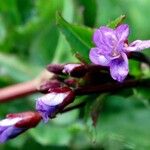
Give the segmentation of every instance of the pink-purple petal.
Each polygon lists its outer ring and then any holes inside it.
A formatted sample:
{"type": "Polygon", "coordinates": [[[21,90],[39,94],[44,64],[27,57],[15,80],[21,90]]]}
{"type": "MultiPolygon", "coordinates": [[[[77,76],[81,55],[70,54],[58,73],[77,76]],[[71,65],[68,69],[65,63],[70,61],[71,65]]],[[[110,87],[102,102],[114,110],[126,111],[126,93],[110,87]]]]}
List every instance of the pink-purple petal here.
{"type": "Polygon", "coordinates": [[[116,33],[116,37],[117,36],[119,42],[123,42],[127,40],[129,33],[129,26],[126,24],[122,24],[120,25],[115,29],[116,33]]]}
{"type": "Polygon", "coordinates": [[[119,58],[111,61],[110,66],[110,72],[113,79],[118,81],[121,82],[125,79],[129,71],[128,68],[128,59],[126,54],[124,53],[121,54],[123,55],[119,58]]]}
{"type": "Polygon", "coordinates": [[[145,49],[150,48],[150,40],[143,40],[145,41],[139,40],[137,40],[129,44],[129,46],[124,49],[128,52],[135,51],[139,51],[145,49]]]}
{"type": "Polygon", "coordinates": [[[107,59],[106,59],[104,55],[100,54],[100,51],[102,51],[98,48],[92,48],[90,51],[89,57],[91,61],[95,64],[97,64],[103,66],[108,66],[110,61],[107,59]]]}
{"type": "Polygon", "coordinates": [[[115,34],[115,31],[114,30],[107,27],[101,27],[95,31],[93,36],[93,40],[96,46],[103,50],[104,53],[111,53],[111,51],[114,46],[117,42],[117,38],[115,34]]]}
{"type": "Polygon", "coordinates": [[[104,45],[103,36],[100,30],[98,29],[96,30],[95,31],[93,37],[93,41],[97,47],[101,46],[103,43],[104,45]]]}

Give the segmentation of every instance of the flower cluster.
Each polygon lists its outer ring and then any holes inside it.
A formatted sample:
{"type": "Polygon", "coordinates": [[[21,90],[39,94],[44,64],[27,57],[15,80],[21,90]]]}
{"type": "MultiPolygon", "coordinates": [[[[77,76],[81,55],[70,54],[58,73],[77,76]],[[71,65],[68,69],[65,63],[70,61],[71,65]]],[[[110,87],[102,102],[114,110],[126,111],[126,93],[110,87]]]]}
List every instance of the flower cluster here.
{"type": "Polygon", "coordinates": [[[139,51],[146,48],[150,48],[150,40],[145,41],[137,40],[129,44],[128,43],[129,28],[127,24],[120,24],[117,28],[113,29],[103,26],[96,30],[93,36],[93,40],[96,46],[90,50],[89,57],[93,64],[51,64],[47,66],[47,70],[53,74],[50,80],[42,82],[42,84],[38,87],[38,91],[44,94],[44,95],[36,99],[36,112],[27,112],[7,115],[6,119],[0,121],[0,143],[4,142],[19,135],[29,129],[34,127],[43,119],[45,123],[50,119],[54,118],[58,113],[65,112],[67,109],[70,110],[70,108],[65,109],[68,105],[74,101],[76,95],[78,96],[83,95],[104,92],[109,92],[122,87],[132,87],[133,85],[137,85],[138,81],[134,82],[121,83],[109,82],[113,79],[121,82],[125,79],[129,72],[128,65],[128,56],[130,52],[135,51],[139,51]],[[110,79],[109,70],[112,77],[110,79]],[[105,79],[102,77],[105,76],[105,79]]]}
{"type": "Polygon", "coordinates": [[[113,29],[103,26],[98,29],[94,32],[93,38],[94,44],[95,42],[96,47],[91,49],[89,56],[91,61],[95,64],[97,64],[103,66],[108,66],[110,69],[110,73],[113,79],[118,81],[121,82],[125,79],[128,74],[129,71],[128,66],[128,60],[127,56],[130,52],[135,51],[139,51],[150,47],[150,40],[143,41],[139,40],[137,40],[129,44],[128,43],[129,28],[127,24],[121,24],[115,29],[113,29]]]}

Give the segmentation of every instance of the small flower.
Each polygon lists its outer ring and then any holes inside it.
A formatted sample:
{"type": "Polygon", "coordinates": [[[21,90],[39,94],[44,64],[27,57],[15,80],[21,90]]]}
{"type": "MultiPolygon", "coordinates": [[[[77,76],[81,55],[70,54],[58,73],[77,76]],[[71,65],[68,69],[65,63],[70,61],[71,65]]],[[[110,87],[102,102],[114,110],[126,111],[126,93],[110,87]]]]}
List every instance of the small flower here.
{"type": "Polygon", "coordinates": [[[129,71],[128,66],[128,60],[127,56],[129,52],[134,51],[139,51],[143,49],[148,48],[150,47],[150,40],[143,41],[139,40],[137,40],[129,44],[127,43],[128,39],[129,32],[129,28],[127,24],[124,24],[120,25],[115,29],[114,30],[110,28],[103,26],[96,30],[93,36],[93,40],[96,46],[96,47],[91,49],[90,52],[89,56],[91,61],[95,64],[101,65],[102,66],[106,66],[110,67],[110,73],[113,79],[118,81],[121,82],[125,79],[128,74],[129,71]]]}
{"type": "Polygon", "coordinates": [[[1,120],[0,123],[0,143],[2,143],[19,135],[24,132],[30,128],[34,127],[38,124],[41,119],[41,115],[40,117],[39,113],[33,112],[27,112],[23,113],[11,114],[7,115],[6,119],[1,120]]]}
{"type": "Polygon", "coordinates": [[[47,122],[49,118],[54,118],[58,112],[59,112],[65,108],[63,107],[65,107],[72,102],[73,102],[75,96],[74,92],[69,88],[67,87],[63,87],[61,88],[51,89],[48,94],[46,94],[43,96],[37,99],[36,104],[36,109],[42,116],[44,121],[47,122]]]}

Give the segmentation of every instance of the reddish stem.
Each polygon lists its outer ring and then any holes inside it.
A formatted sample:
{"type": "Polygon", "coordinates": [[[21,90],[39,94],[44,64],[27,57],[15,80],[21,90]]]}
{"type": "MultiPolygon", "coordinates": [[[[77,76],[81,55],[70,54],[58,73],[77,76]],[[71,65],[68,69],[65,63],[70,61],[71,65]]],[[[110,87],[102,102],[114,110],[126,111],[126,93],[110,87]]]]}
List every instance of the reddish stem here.
{"type": "Polygon", "coordinates": [[[26,82],[17,84],[15,85],[9,86],[5,88],[0,89],[0,103],[4,102],[11,101],[18,98],[32,94],[36,92],[37,92],[36,85],[36,81],[34,80],[33,80],[26,82]]]}
{"type": "Polygon", "coordinates": [[[93,86],[89,86],[79,87],[75,89],[75,94],[78,95],[87,95],[92,94],[99,93],[114,92],[118,90],[130,88],[137,87],[139,86],[146,87],[150,88],[150,79],[144,79],[138,80],[139,79],[135,80],[127,80],[122,83],[115,82],[113,83],[109,83],[98,85],[93,86]]]}

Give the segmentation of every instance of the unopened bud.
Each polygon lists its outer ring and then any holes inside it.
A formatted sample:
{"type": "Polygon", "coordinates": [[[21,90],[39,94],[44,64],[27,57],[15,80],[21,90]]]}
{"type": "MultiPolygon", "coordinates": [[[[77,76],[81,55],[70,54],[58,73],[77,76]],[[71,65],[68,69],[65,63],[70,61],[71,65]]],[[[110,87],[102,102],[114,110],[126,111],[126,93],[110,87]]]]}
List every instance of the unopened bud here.
{"type": "Polygon", "coordinates": [[[21,113],[11,114],[7,115],[6,119],[1,120],[0,123],[0,143],[2,143],[19,135],[24,132],[30,128],[33,128],[34,127],[40,122],[41,118],[40,114],[37,112],[23,112],[25,113],[21,113]]]}
{"type": "Polygon", "coordinates": [[[47,70],[55,74],[60,74],[60,75],[64,73],[62,72],[64,68],[64,65],[60,64],[50,64],[47,66],[47,70]]]}
{"type": "Polygon", "coordinates": [[[58,112],[59,113],[62,110],[74,100],[75,96],[74,92],[69,88],[68,87],[65,87],[61,88],[51,89],[49,92],[51,93],[46,94],[43,96],[37,99],[36,104],[36,110],[40,113],[43,118],[45,122],[47,122],[49,118],[54,118],[58,112]]]}
{"type": "Polygon", "coordinates": [[[82,77],[86,74],[87,70],[85,65],[81,64],[66,64],[64,67],[63,71],[62,72],[66,74],[68,74],[73,77],[82,77]]]}
{"type": "Polygon", "coordinates": [[[58,88],[62,86],[62,83],[59,81],[55,79],[48,81],[46,81],[40,85],[39,90],[40,92],[44,93],[48,93],[49,89],[58,88]]]}

